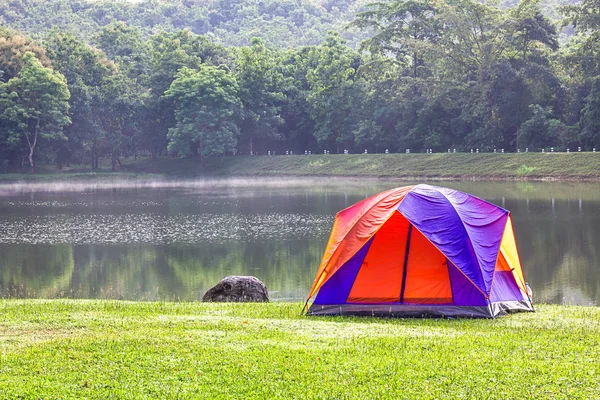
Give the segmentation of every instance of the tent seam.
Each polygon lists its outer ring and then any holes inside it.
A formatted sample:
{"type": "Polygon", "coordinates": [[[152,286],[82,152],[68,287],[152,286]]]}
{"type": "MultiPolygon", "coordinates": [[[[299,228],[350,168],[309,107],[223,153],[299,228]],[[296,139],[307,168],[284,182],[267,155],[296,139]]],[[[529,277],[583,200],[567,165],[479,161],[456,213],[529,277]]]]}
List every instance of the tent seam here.
{"type": "Polygon", "coordinates": [[[403,214],[398,210],[413,226],[428,242],[432,244],[433,247],[446,257],[447,260],[469,281],[477,290],[483,294],[486,299],[489,299],[489,296],[464,273],[453,261],[449,259],[445,253],[440,249],[422,232],[403,214]]]}
{"type": "MultiPolygon", "coordinates": [[[[453,203],[446,195],[443,191],[439,191],[446,199],[458,217],[464,229],[470,245],[474,252],[476,257],[479,271],[482,279],[482,283],[484,284],[484,290],[485,288],[485,283],[479,257],[475,251],[473,243],[469,234],[466,228],[465,224],[453,203]]],[[[508,211],[500,207],[497,207],[505,211],[505,217],[508,217],[508,211]]],[[[500,250],[501,245],[501,241],[497,249],[500,250]]],[[[491,293],[491,283],[490,281],[490,295],[491,293]]],[[[485,296],[489,299],[489,294],[485,296]]],[[[492,277],[493,279],[493,272],[492,277]]],[[[487,203],[490,204],[492,203],[487,203]]]]}
{"type": "Polygon", "coordinates": [[[368,245],[369,248],[367,249],[355,276],[353,280],[345,300],[346,303],[348,303],[349,298],[355,283],[364,262],[367,256],[371,246],[372,246],[375,239],[375,234],[373,234],[373,235],[349,260],[349,261],[361,251],[364,247],[368,245]]]}
{"type": "Polygon", "coordinates": [[[506,228],[507,222],[508,224],[510,212],[508,212],[507,217],[505,222],[501,239],[496,258],[496,262],[494,268],[493,274],[492,275],[492,279],[490,283],[490,297],[491,299],[492,290],[497,270],[496,267],[498,263],[498,260],[502,252],[501,253],[502,242],[504,239],[504,232],[506,228]]]}

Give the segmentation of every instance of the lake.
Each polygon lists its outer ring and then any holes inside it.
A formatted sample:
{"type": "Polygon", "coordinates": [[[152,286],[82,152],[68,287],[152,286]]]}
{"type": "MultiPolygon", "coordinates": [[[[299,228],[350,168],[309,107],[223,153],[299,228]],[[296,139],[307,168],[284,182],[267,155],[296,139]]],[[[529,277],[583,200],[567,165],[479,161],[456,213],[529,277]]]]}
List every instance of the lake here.
{"type": "MultiPolygon", "coordinates": [[[[379,191],[419,182],[336,179],[244,179],[181,181],[118,180],[47,184],[0,184],[0,297],[35,298],[110,298],[140,300],[168,300],[191,301],[201,299],[205,291],[227,275],[253,275],[265,282],[273,299],[284,301],[304,300],[315,276],[336,212],[379,191]]],[[[600,184],[588,183],[470,182],[427,182],[469,192],[511,211],[525,277],[533,288],[535,301],[559,304],[600,305],[600,184]]]]}

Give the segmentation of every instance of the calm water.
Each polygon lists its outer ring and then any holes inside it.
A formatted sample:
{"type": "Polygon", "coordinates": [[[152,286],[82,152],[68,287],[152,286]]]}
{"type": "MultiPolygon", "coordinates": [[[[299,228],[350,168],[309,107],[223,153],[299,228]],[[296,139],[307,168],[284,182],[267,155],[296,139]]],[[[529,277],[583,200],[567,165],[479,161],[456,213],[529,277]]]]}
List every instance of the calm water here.
{"type": "MultiPolygon", "coordinates": [[[[227,275],[254,275],[266,283],[273,300],[304,300],[314,278],[336,212],[379,191],[416,182],[329,180],[229,180],[224,181],[168,182],[115,182],[61,185],[0,185],[0,297],[35,297],[116,298],[142,300],[199,300],[206,290],[227,275]]],[[[600,305],[600,184],[446,182],[441,185],[467,191],[510,210],[513,215],[516,234],[526,278],[534,289],[535,301],[566,304],[600,305]]]]}

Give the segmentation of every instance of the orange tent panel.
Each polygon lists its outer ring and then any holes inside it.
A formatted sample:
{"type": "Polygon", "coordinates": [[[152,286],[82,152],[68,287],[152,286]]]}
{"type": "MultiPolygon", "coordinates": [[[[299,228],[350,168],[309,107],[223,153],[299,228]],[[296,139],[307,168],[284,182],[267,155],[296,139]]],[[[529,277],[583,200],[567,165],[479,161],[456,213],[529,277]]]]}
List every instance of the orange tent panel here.
{"type": "Polygon", "coordinates": [[[365,303],[398,302],[400,297],[405,251],[405,244],[409,223],[399,212],[395,212],[376,234],[354,283],[347,302],[365,303]]]}
{"type": "Polygon", "coordinates": [[[404,299],[404,303],[435,304],[452,304],[452,291],[446,257],[429,241],[418,230],[413,228],[411,237],[408,261],[407,266],[404,299]]]}

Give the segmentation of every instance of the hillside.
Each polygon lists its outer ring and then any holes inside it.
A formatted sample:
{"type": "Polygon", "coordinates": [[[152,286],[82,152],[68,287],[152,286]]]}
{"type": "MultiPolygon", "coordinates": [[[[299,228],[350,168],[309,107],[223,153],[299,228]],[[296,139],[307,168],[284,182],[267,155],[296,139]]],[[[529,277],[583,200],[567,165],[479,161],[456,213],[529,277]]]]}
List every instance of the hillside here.
{"type": "Polygon", "coordinates": [[[19,31],[0,25],[0,160],[6,171],[36,170],[36,165],[91,165],[95,171],[107,159],[114,171],[124,158],[166,156],[176,157],[266,154],[270,152],[355,153],[404,153],[407,148],[415,153],[480,150],[486,153],[496,150],[540,152],[544,149],[591,151],[600,147],[600,65],[597,61],[600,24],[588,10],[596,10],[598,0],[585,0],[580,6],[569,8],[568,21],[575,22],[573,40],[563,40],[555,22],[543,13],[559,10],[560,0],[542,2],[522,0],[516,5],[469,0],[376,2],[365,12],[369,0],[328,2],[224,0],[210,2],[195,0],[92,1],[82,0],[14,0],[0,3],[0,19],[19,31]],[[367,41],[345,28],[351,20],[367,41]],[[358,42],[366,43],[364,50],[355,48],[358,42]]]}
{"type": "MultiPolygon", "coordinates": [[[[5,25],[36,37],[43,37],[54,28],[69,31],[89,42],[93,42],[94,36],[102,27],[119,20],[130,26],[139,27],[145,37],[158,32],[188,29],[197,34],[209,35],[226,46],[248,45],[252,36],[261,37],[268,45],[282,48],[320,44],[329,30],[340,32],[352,47],[356,47],[369,34],[347,26],[354,18],[357,12],[364,10],[365,5],[372,2],[368,0],[286,0],[282,1],[268,0],[261,1],[241,0],[186,0],[182,1],[164,0],[121,1],[117,0],[16,0],[0,2],[0,25],[5,25]]],[[[569,0],[544,0],[541,6],[546,15],[555,21],[560,17],[559,6],[574,2],[569,0]]],[[[503,4],[508,8],[517,4],[515,0],[504,0],[503,4]]]]}
{"type": "Polygon", "coordinates": [[[367,1],[363,0],[320,0],[298,1],[288,0],[280,1],[220,0],[208,1],[204,0],[166,1],[148,0],[127,2],[115,0],[85,1],[78,0],[22,0],[0,3],[0,23],[34,36],[43,37],[54,27],[72,32],[88,41],[93,41],[94,35],[102,27],[119,20],[130,26],[140,27],[145,37],[161,31],[173,31],[186,28],[197,34],[212,36],[225,45],[232,46],[248,45],[253,36],[261,37],[269,46],[284,47],[319,44],[329,30],[344,32],[344,37],[353,44],[359,43],[366,36],[356,30],[343,29],[367,1]]]}

